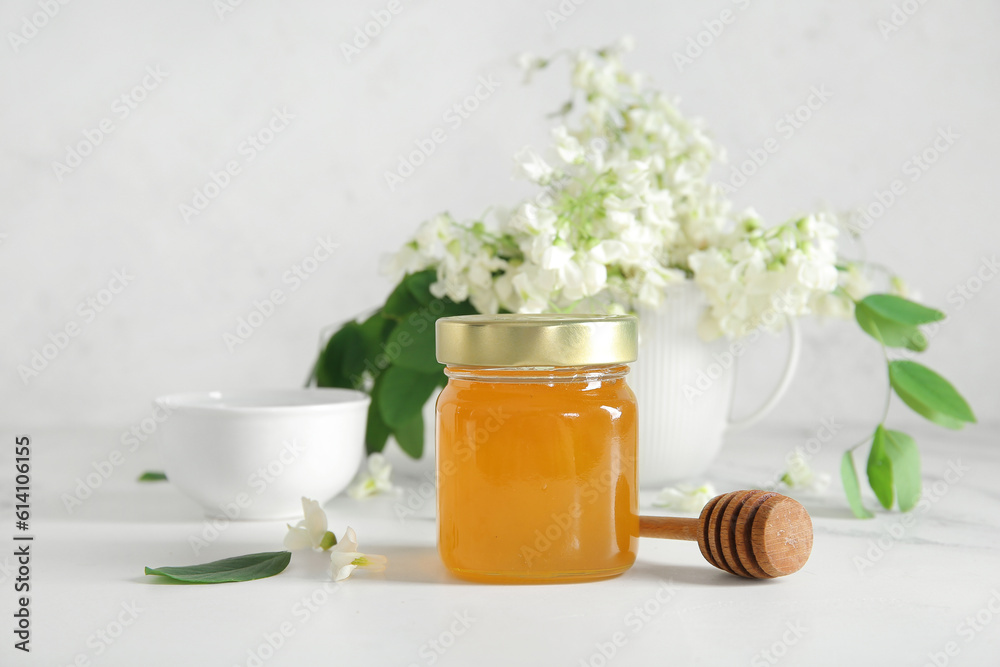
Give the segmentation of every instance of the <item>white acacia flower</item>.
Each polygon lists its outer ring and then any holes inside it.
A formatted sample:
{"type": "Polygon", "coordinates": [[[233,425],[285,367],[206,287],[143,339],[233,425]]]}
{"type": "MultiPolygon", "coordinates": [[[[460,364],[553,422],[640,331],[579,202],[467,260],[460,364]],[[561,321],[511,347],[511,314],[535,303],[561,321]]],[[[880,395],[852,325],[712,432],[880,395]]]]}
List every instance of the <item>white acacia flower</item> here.
{"type": "Polygon", "coordinates": [[[545,184],[550,180],[554,173],[553,169],[542,157],[529,147],[525,147],[515,155],[515,160],[518,173],[530,180],[539,184],[545,184]]]}
{"type": "Polygon", "coordinates": [[[483,314],[498,314],[500,307],[500,298],[495,290],[492,286],[487,288],[472,288],[470,291],[470,302],[477,312],[483,314]]]}
{"type": "Polygon", "coordinates": [[[515,59],[515,63],[529,78],[532,71],[543,68],[547,64],[546,60],[528,52],[521,52],[515,59]]]}
{"type": "Polygon", "coordinates": [[[586,53],[581,51],[577,56],[572,76],[572,85],[576,88],[583,90],[588,87],[590,79],[595,69],[594,61],[588,57],[586,53]]]}
{"type": "Polygon", "coordinates": [[[850,299],[837,293],[815,294],[809,306],[811,311],[820,316],[841,319],[848,319],[854,316],[854,304],[850,299]]]}
{"type": "Polygon", "coordinates": [[[603,262],[591,261],[586,261],[582,267],[582,290],[584,296],[594,296],[600,293],[606,285],[607,281],[607,268],[603,262]]]}
{"type": "Polygon", "coordinates": [[[533,233],[550,232],[553,228],[558,216],[550,209],[538,206],[530,202],[525,202],[518,209],[510,220],[508,225],[516,229],[533,233]]]}
{"type": "Polygon", "coordinates": [[[663,294],[662,290],[647,282],[643,282],[639,288],[637,298],[638,303],[644,307],[652,309],[658,308],[663,299],[663,294]]]}
{"type": "Polygon", "coordinates": [[[382,453],[377,452],[369,455],[365,468],[359,474],[355,481],[347,490],[348,495],[355,499],[361,499],[373,495],[392,491],[394,487],[390,480],[392,468],[382,453]]]}
{"type": "Polygon", "coordinates": [[[808,458],[800,447],[787,457],[787,468],[780,480],[791,489],[808,490],[821,494],[829,486],[831,479],[830,475],[826,473],[815,473],[808,464],[808,458]]]}
{"type": "Polygon", "coordinates": [[[560,306],[565,307],[570,305],[582,299],[586,294],[583,283],[583,272],[582,268],[575,259],[571,259],[554,272],[557,278],[557,284],[560,288],[561,292],[561,301],[560,306]]]}
{"type": "Polygon", "coordinates": [[[637,218],[634,212],[630,211],[610,210],[607,213],[607,219],[611,224],[609,225],[614,231],[619,232],[633,227],[637,222],[637,218]]]}
{"type": "Polygon", "coordinates": [[[542,255],[541,264],[542,268],[549,270],[560,270],[567,266],[573,258],[574,254],[573,250],[565,246],[554,245],[547,248],[542,255]]]}
{"type": "Polygon", "coordinates": [[[837,287],[838,273],[833,263],[814,260],[801,253],[796,253],[788,261],[790,268],[797,272],[793,277],[793,281],[811,290],[822,292],[831,292],[837,287]]]}
{"type": "Polygon", "coordinates": [[[591,74],[588,86],[591,92],[596,95],[611,101],[617,101],[620,96],[619,84],[621,83],[623,73],[619,62],[615,60],[609,60],[602,65],[596,68],[591,74]]]}
{"type": "Polygon", "coordinates": [[[523,313],[541,313],[549,308],[549,292],[538,285],[537,281],[532,279],[532,275],[526,269],[520,269],[513,277],[510,284],[518,301],[511,310],[523,313]]]}
{"type": "Polygon", "coordinates": [[[471,259],[467,268],[466,272],[470,285],[470,291],[476,292],[476,288],[492,290],[495,272],[507,269],[507,262],[493,255],[487,249],[480,249],[471,259]]]}
{"type": "Polygon", "coordinates": [[[430,288],[432,295],[438,298],[442,298],[446,296],[457,303],[461,303],[468,298],[469,290],[469,285],[466,274],[467,264],[470,258],[466,255],[457,255],[449,251],[438,265],[437,282],[433,283],[430,288]]]}
{"type": "Polygon", "coordinates": [[[425,252],[432,250],[440,242],[449,238],[452,219],[446,214],[441,214],[424,222],[419,228],[417,233],[414,238],[419,249],[425,252]]]}
{"type": "Polygon", "coordinates": [[[618,53],[625,54],[632,52],[635,47],[635,38],[631,35],[623,35],[617,42],[614,48],[618,53]]]}
{"type": "Polygon", "coordinates": [[[619,187],[627,194],[643,197],[649,193],[651,188],[650,170],[651,162],[649,158],[644,160],[630,160],[614,169],[619,179],[619,187]]]}
{"type": "Polygon", "coordinates": [[[714,486],[709,481],[699,486],[681,484],[675,487],[665,487],[653,502],[654,505],[688,513],[698,513],[716,494],[714,486]]]}
{"type": "Polygon", "coordinates": [[[585,154],[584,150],[578,139],[568,133],[568,128],[564,125],[560,125],[552,130],[552,136],[556,143],[555,147],[558,154],[563,161],[569,164],[577,163],[583,161],[585,154]]]}
{"type": "Polygon", "coordinates": [[[900,276],[893,276],[890,280],[890,288],[889,292],[894,295],[910,300],[919,302],[922,297],[920,292],[911,288],[900,276]]]}
{"type": "Polygon", "coordinates": [[[846,271],[842,272],[841,280],[843,288],[851,298],[858,300],[863,298],[872,292],[872,283],[858,264],[854,263],[847,264],[846,271]]]}
{"type": "Polygon", "coordinates": [[[642,211],[642,220],[647,224],[658,227],[670,225],[675,226],[674,220],[675,214],[673,204],[673,197],[669,191],[665,190],[660,190],[656,191],[652,191],[645,197],[646,205],[642,211]]]}
{"type": "Polygon", "coordinates": [[[424,254],[413,244],[407,243],[398,252],[384,255],[381,260],[381,272],[395,280],[401,279],[404,275],[422,270],[433,264],[436,260],[424,254]]]}
{"type": "Polygon", "coordinates": [[[302,502],[304,518],[294,526],[288,525],[288,531],[284,539],[284,546],[291,551],[310,548],[317,549],[328,549],[337,542],[333,533],[327,530],[327,516],[317,501],[303,497],[302,502]]]}
{"type": "Polygon", "coordinates": [[[334,581],[341,581],[349,577],[356,568],[364,568],[374,572],[380,572],[385,570],[387,565],[387,559],[384,555],[366,554],[358,552],[358,544],[356,534],[352,527],[348,527],[343,538],[330,550],[330,573],[334,581]]]}
{"type": "Polygon", "coordinates": [[[624,243],[615,239],[605,239],[596,244],[589,252],[589,256],[592,261],[605,265],[616,262],[626,256],[628,249],[624,243]]]}

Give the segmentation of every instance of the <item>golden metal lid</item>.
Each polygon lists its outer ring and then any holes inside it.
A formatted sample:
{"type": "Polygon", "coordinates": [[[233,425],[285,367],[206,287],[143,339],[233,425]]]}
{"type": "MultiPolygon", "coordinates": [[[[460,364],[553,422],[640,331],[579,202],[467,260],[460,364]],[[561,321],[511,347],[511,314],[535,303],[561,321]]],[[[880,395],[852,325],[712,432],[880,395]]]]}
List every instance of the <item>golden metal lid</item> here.
{"type": "Polygon", "coordinates": [[[637,359],[637,320],[634,316],[616,315],[504,314],[445,317],[436,321],[436,355],[439,362],[452,365],[491,367],[547,367],[582,366],[629,363],[637,359]]]}

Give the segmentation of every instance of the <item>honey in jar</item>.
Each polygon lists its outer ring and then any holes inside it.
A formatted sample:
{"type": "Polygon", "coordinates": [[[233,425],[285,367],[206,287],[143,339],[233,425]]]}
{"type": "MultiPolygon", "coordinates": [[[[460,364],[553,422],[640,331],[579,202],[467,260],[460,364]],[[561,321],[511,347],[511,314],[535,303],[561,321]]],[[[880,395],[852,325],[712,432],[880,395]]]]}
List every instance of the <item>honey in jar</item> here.
{"type": "Polygon", "coordinates": [[[447,385],[438,398],[436,422],[439,552],[444,564],[458,577],[479,582],[516,583],[595,580],[615,576],[629,568],[635,560],[638,536],[636,453],[637,434],[636,399],[626,381],[629,363],[636,360],[637,336],[636,318],[627,316],[475,315],[439,319],[436,326],[437,359],[446,365],[447,385]]]}

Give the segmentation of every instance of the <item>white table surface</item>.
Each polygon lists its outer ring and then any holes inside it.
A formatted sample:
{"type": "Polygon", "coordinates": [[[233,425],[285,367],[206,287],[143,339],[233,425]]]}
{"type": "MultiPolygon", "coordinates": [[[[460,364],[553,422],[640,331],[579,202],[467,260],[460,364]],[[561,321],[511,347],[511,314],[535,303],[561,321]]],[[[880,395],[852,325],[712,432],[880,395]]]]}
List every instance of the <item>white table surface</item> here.
{"type": "MultiPolygon", "coordinates": [[[[637,564],[617,580],[549,586],[493,586],[464,583],[450,578],[436,556],[432,500],[417,516],[400,521],[392,510],[399,497],[379,497],[360,502],[341,496],[326,507],[338,535],[348,523],[357,529],[363,551],[386,554],[391,562],[384,575],[356,575],[338,587],[328,582],[322,555],[297,555],[283,575],[261,581],[210,586],[171,586],[142,575],[143,567],[196,563],[253,552],[280,550],[285,528],[281,522],[234,523],[196,557],[187,540],[205,526],[198,508],[166,483],[138,484],[137,473],[158,463],[155,451],[142,449],[128,457],[82,506],[69,515],[58,497],[117,445],[119,433],[90,430],[33,432],[32,653],[15,652],[10,628],[14,603],[11,547],[0,551],[0,609],[5,619],[0,664],[5,665],[421,665],[996,665],[1000,662],[1000,455],[995,430],[981,426],[957,435],[932,427],[915,431],[923,454],[926,503],[904,527],[899,514],[880,511],[873,521],[851,519],[837,481],[819,498],[801,498],[814,516],[815,542],[812,558],[801,572],[783,579],[761,582],[744,581],[708,566],[694,543],[642,540],[637,564]],[[954,484],[942,481],[952,463],[968,468],[954,484]],[[267,639],[285,631],[276,651],[256,651],[267,639]],[[119,620],[131,623],[108,645],[99,638],[101,631],[117,634],[119,620]]],[[[720,492],[763,484],[804,432],[758,430],[729,442],[708,475],[720,492]]],[[[12,545],[12,447],[2,448],[3,540],[12,545]]],[[[836,474],[841,445],[827,445],[816,458],[817,467],[836,474]]]]}

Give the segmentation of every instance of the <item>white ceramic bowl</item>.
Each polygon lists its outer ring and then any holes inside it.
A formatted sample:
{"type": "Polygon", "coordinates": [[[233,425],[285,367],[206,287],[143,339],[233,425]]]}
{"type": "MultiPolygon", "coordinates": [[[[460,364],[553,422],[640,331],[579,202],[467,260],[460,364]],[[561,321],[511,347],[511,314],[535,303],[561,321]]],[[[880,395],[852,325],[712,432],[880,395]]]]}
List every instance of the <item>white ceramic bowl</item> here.
{"type": "Polygon", "coordinates": [[[156,404],[169,413],[157,433],[168,480],[186,495],[199,503],[208,515],[238,520],[302,518],[301,497],[306,496],[324,503],[344,489],[356,473],[363,458],[367,408],[371,399],[362,392],[344,389],[253,390],[175,394],[156,399],[156,404]]]}

